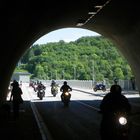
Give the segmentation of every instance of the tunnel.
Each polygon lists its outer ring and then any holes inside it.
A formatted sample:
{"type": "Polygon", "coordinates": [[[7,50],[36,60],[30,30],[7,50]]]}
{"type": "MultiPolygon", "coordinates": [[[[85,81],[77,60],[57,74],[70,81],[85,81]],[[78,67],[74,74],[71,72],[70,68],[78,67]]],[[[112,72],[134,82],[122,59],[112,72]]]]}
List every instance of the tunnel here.
{"type": "Polygon", "coordinates": [[[139,73],[140,67],[139,42],[140,30],[139,5],[137,1],[117,0],[87,0],[79,1],[81,0],[62,1],[64,0],[56,1],[53,0],[49,1],[39,0],[41,1],[19,1],[9,2],[5,1],[1,6],[1,34],[0,69],[0,102],[5,101],[6,97],[7,89],[10,79],[18,61],[28,48],[37,40],[44,35],[50,32],[61,28],[72,27],[87,29],[98,33],[106,37],[112,41],[117,47],[128,61],[134,74],[136,78],[138,89],[140,88],[140,77],[139,73]]]}
{"type": "MultiPolygon", "coordinates": [[[[0,103],[3,103],[6,99],[7,91],[11,77],[18,62],[21,57],[32,45],[36,41],[41,37],[49,33],[58,29],[65,28],[78,28],[87,29],[96,32],[105,37],[111,40],[116,46],[127,60],[129,64],[136,79],[136,83],[139,91],[140,87],[140,73],[139,75],[140,67],[140,50],[139,48],[140,44],[139,40],[140,34],[140,19],[139,15],[140,11],[138,1],[134,0],[133,1],[123,0],[69,0],[71,1],[61,0],[58,1],[54,0],[39,0],[34,1],[28,0],[23,0],[19,1],[3,1],[0,6],[1,28],[1,35],[0,68],[0,103]]],[[[28,122],[32,122],[31,118],[28,122]]],[[[33,126],[36,124],[33,122],[33,126]]],[[[24,115],[26,116],[26,112],[24,115]]]]}

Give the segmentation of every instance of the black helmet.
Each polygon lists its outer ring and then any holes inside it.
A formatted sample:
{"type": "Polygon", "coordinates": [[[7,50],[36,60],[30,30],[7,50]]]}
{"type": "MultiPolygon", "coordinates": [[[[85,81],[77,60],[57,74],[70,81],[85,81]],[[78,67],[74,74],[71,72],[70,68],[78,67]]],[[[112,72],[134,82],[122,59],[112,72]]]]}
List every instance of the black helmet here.
{"type": "Polygon", "coordinates": [[[64,81],[64,85],[67,85],[67,83],[68,82],[64,81]]]}
{"type": "Polygon", "coordinates": [[[13,85],[14,87],[18,87],[19,85],[20,84],[16,81],[14,81],[13,85]]]}
{"type": "Polygon", "coordinates": [[[113,93],[121,93],[122,91],[122,90],[121,86],[117,85],[112,85],[110,89],[110,92],[113,93]]]}

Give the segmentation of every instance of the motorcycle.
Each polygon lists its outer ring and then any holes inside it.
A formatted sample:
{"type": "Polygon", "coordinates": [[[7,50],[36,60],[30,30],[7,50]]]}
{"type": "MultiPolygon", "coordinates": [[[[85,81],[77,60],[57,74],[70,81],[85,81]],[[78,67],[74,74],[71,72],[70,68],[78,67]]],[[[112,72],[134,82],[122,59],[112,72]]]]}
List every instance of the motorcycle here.
{"type": "Polygon", "coordinates": [[[39,89],[37,93],[37,95],[40,99],[41,101],[45,95],[45,90],[43,89],[39,89]]]}
{"type": "Polygon", "coordinates": [[[58,94],[58,85],[53,85],[51,88],[51,92],[54,97],[58,94]]]}
{"type": "Polygon", "coordinates": [[[71,98],[71,94],[67,91],[68,92],[63,92],[61,96],[61,99],[64,104],[64,106],[69,106],[70,98],[71,98]]]}
{"type": "Polygon", "coordinates": [[[97,90],[101,90],[105,92],[106,90],[106,88],[104,84],[96,84],[93,89],[96,93],[97,90]]]}

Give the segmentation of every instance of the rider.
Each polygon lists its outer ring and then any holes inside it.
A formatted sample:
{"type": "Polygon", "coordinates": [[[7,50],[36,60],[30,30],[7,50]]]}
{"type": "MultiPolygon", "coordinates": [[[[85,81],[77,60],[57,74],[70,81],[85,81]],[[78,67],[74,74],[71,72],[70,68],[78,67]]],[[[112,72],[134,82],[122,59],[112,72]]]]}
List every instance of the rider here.
{"type": "MultiPolygon", "coordinates": [[[[39,91],[43,89],[44,90],[47,88],[42,84],[41,80],[40,82],[38,82],[37,90],[39,91]]],[[[45,97],[45,93],[44,91],[44,95],[45,97]]],[[[37,96],[39,96],[38,94],[37,96]]],[[[39,92],[38,91],[38,93],[39,93],[39,92]]]]}
{"type": "Polygon", "coordinates": [[[52,79],[51,86],[51,93],[53,94],[54,91],[58,92],[58,87],[57,89],[58,85],[59,84],[55,84],[57,83],[53,80],[52,79]]]}
{"type": "Polygon", "coordinates": [[[56,82],[53,80],[52,79],[51,86],[51,91],[54,85],[55,86],[56,86],[56,82]]]}
{"type": "Polygon", "coordinates": [[[56,82],[53,80],[52,79],[51,86],[51,87],[56,85],[56,82]]]}
{"type": "Polygon", "coordinates": [[[100,105],[100,109],[102,114],[101,129],[100,128],[101,135],[101,139],[104,140],[109,139],[111,137],[112,140],[115,138],[112,138],[111,133],[112,135],[111,131],[113,128],[113,116],[114,112],[120,111],[124,111],[129,114],[131,110],[131,107],[129,103],[127,98],[123,95],[121,94],[122,90],[120,86],[118,85],[112,85],[110,89],[110,93],[107,94],[103,99],[100,105]]]}
{"type": "Polygon", "coordinates": [[[13,87],[14,84],[18,82],[14,79],[10,86],[13,87]]]}
{"type": "MultiPolygon", "coordinates": [[[[64,93],[70,91],[72,91],[72,89],[68,84],[67,86],[67,82],[65,80],[61,88],[60,89],[61,93],[62,91],[61,98],[63,100],[64,93]]],[[[71,98],[71,93],[70,96],[71,98]]]]}

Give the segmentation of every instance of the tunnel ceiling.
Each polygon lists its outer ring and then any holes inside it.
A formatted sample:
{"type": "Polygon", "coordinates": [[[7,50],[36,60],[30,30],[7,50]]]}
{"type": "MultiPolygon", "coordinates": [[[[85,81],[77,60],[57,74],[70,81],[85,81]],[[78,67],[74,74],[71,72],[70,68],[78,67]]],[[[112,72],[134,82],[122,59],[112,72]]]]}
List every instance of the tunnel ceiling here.
{"type": "Polygon", "coordinates": [[[102,34],[108,33],[112,32],[112,34],[116,34],[116,29],[113,27],[119,28],[122,33],[124,32],[125,28],[121,28],[122,24],[125,26],[129,24],[132,28],[134,27],[130,25],[138,24],[134,22],[137,18],[138,10],[137,2],[136,5],[134,2],[125,0],[78,0],[39,0],[33,1],[27,0],[23,0],[18,2],[19,1],[13,2],[15,1],[4,2],[1,6],[1,19],[2,23],[1,30],[3,35],[2,42],[10,43],[12,47],[9,48],[16,51],[18,47],[27,49],[29,46],[43,35],[54,30],[66,27],[78,27],[92,30],[102,34]],[[80,21],[83,25],[81,26],[77,26],[80,21]],[[9,41],[7,42],[7,37],[9,41]]]}
{"type": "MultiPolygon", "coordinates": [[[[135,73],[138,73],[140,68],[136,64],[140,64],[139,51],[139,47],[140,43],[137,41],[137,45],[135,40],[138,40],[140,35],[140,25],[139,27],[140,20],[139,13],[140,11],[138,2],[135,0],[132,1],[128,0],[37,0],[33,1],[29,0],[11,1],[6,0],[0,5],[1,31],[1,40],[0,63],[0,89],[2,92],[5,88],[3,83],[8,84],[9,79],[12,74],[17,62],[24,53],[34,42],[47,33],[48,33],[57,29],[68,27],[75,27],[87,29],[97,32],[113,40],[117,44],[119,48],[124,54],[131,64],[134,69],[135,69],[135,73]],[[134,51],[130,45],[133,45],[134,51]]],[[[140,80],[140,76],[137,75],[139,80],[140,80]]]]}

